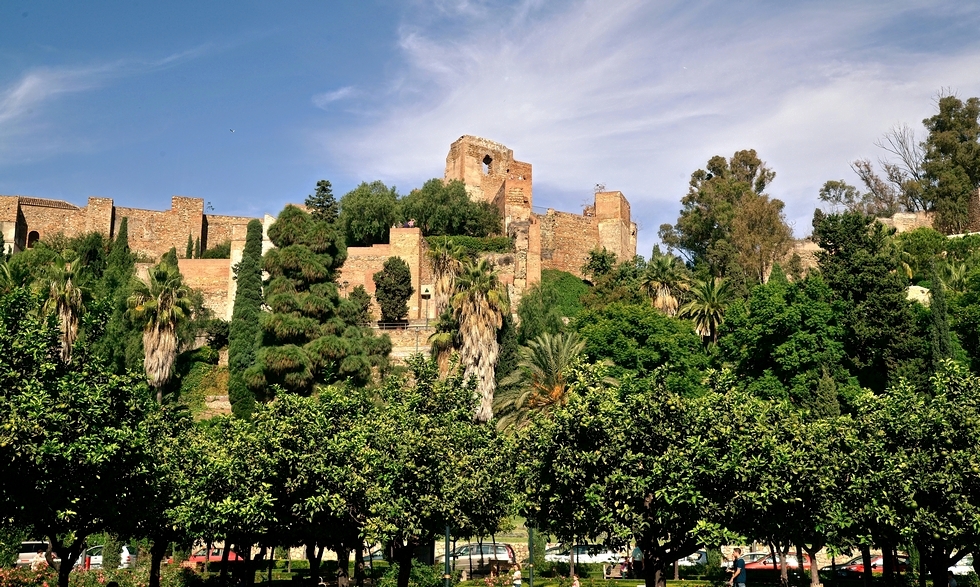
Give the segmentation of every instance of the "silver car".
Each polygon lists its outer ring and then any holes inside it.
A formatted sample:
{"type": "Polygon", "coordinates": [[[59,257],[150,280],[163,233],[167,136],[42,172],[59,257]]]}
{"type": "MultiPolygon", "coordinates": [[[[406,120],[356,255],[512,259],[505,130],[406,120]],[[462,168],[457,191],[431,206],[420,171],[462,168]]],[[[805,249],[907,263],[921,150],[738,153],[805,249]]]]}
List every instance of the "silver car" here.
{"type": "MultiPolygon", "coordinates": [[[[85,558],[88,557],[88,566],[92,569],[101,569],[103,565],[103,557],[104,545],[97,545],[89,547],[86,551],[85,556],[80,558],[79,564],[84,564],[85,558]]],[[[119,569],[127,569],[135,567],[137,552],[137,548],[127,545],[122,545],[120,555],[120,560],[119,569]]]]}
{"type": "MultiPolygon", "coordinates": [[[[467,571],[470,575],[488,573],[492,570],[501,571],[509,570],[516,562],[516,556],[513,548],[510,544],[502,543],[469,543],[456,547],[449,555],[451,562],[451,566],[453,570],[467,571]]],[[[445,558],[443,554],[435,558],[436,565],[443,565],[445,558]]]]}

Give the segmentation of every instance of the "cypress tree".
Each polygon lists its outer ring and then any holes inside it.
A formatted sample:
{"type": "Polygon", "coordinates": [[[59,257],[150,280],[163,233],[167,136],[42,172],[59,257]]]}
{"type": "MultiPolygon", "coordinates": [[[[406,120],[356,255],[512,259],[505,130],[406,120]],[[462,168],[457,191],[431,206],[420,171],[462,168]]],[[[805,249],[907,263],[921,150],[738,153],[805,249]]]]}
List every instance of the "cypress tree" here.
{"type": "Polygon", "coordinates": [[[120,373],[129,368],[137,367],[142,358],[141,346],[141,331],[132,325],[127,316],[127,300],[132,291],[132,282],[135,277],[135,255],[131,252],[128,242],[128,219],[124,216],[120,223],[117,235],[110,248],[106,268],[98,287],[99,296],[111,305],[111,312],[103,334],[96,344],[96,354],[105,358],[113,370],[120,373]]]}
{"type": "Polygon", "coordinates": [[[185,258],[189,259],[193,258],[194,248],[194,243],[193,238],[191,234],[189,234],[186,246],[185,254],[185,258]]]}
{"type": "Polygon", "coordinates": [[[246,385],[243,377],[244,371],[254,363],[260,332],[259,323],[262,301],[262,277],[261,272],[262,226],[259,220],[251,220],[248,225],[245,245],[241,261],[235,267],[235,272],[237,284],[235,301],[229,331],[229,398],[234,416],[248,419],[254,407],[254,395],[246,385]]]}
{"type": "Polygon", "coordinates": [[[944,283],[933,265],[933,274],[930,306],[931,322],[932,364],[934,369],[938,369],[942,361],[953,356],[953,347],[949,324],[944,283]]]}
{"type": "Polygon", "coordinates": [[[197,237],[194,242],[194,258],[198,259],[202,258],[202,255],[200,239],[201,238],[197,237]]]}

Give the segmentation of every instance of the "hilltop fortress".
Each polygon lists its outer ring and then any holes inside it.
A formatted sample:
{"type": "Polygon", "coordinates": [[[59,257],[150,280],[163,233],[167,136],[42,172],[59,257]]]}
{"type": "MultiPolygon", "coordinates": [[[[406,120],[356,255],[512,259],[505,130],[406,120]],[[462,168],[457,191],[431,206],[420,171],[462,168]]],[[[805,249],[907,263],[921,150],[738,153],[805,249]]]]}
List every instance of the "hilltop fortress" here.
{"type": "MultiPolygon", "coordinates": [[[[604,247],[622,261],[636,255],[637,227],[631,219],[629,203],[620,191],[596,191],[595,202],[578,214],[548,209],[543,215],[532,211],[532,165],[515,159],[512,150],[501,144],[467,134],[452,144],[446,159],[445,180],[462,180],[472,200],[490,202],[502,212],[505,234],[514,240],[514,253],[489,255],[516,304],[526,289],[540,282],[542,269],[559,269],[581,276],[581,270],[591,250],[604,247]]],[[[32,247],[39,240],[61,233],[70,238],[89,232],[100,232],[114,239],[123,217],[128,219],[128,239],[132,250],[155,259],[173,247],[182,255],[189,237],[200,242],[202,250],[231,241],[231,259],[179,259],[180,269],[189,285],[203,292],[206,305],[222,318],[230,320],[236,288],[232,267],[241,259],[247,224],[253,218],[205,213],[203,198],[173,196],[170,210],[158,211],[116,206],[111,198],[88,197],[87,205],[79,207],[65,201],[21,196],[0,196],[0,230],[6,247],[16,253],[32,247]]],[[[338,279],[343,295],[359,284],[374,294],[373,275],[391,255],[401,257],[410,266],[415,293],[409,303],[409,319],[435,318],[433,307],[425,302],[427,286],[432,283],[431,268],[426,258],[427,245],[418,228],[392,228],[389,244],[348,248],[348,258],[338,279]]],[[[276,218],[268,215],[261,219],[265,232],[276,218]]],[[[272,247],[266,238],[262,250],[272,247]]]]}

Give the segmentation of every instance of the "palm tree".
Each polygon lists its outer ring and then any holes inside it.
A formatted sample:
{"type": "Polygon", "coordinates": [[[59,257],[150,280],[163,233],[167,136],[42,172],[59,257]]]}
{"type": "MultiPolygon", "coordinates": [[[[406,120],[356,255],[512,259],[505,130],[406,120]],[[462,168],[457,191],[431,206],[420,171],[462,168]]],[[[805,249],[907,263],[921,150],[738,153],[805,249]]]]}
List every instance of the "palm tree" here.
{"type": "Polygon", "coordinates": [[[966,286],[968,270],[966,263],[944,262],[940,268],[940,277],[946,288],[957,293],[961,293],[966,290],[966,286]]]}
{"type": "Polygon", "coordinates": [[[464,247],[452,243],[447,236],[442,239],[436,240],[426,254],[432,264],[434,287],[433,295],[434,311],[436,316],[440,316],[449,302],[454,290],[455,279],[461,268],[461,262],[464,252],[464,247]]]}
{"type": "Polygon", "coordinates": [[[128,301],[130,315],[135,322],[143,322],[144,367],[149,384],[156,390],[156,397],[158,404],[162,404],[162,390],[169,380],[178,349],[177,327],[191,314],[190,289],[183,282],[178,267],[162,262],[150,269],[146,280],[138,280],[128,301]]]}
{"type": "Polygon", "coordinates": [[[641,286],[651,298],[655,307],[668,316],[673,317],[677,315],[681,296],[691,288],[684,271],[677,258],[670,255],[656,255],[656,251],[641,279],[641,286]]]}
{"type": "Polygon", "coordinates": [[[53,312],[58,316],[61,334],[61,360],[66,364],[71,363],[73,346],[78,336],[80,318],[83,311],[83,293],[77,282],[78,278],[75,271],[77,262],[67,260],[59,255],[55,259],[52,265],[46,269],[42,282],[49,292],[49,296],[44,306],[44,311],[48,313],[53,312]]]}
{"type": "Polygon", "coordinates": [[[713,343],[717,342],[718,330],[723,321],[725,311],[731,298],[731,294],[728,282],[721,278],[715,278],[702,281],[695,281],[691,291],[692,300],[680,308],[679,316],[692,319],[697,333],[713,343]]]}
{"type": "Polygon", "coordinates": [[[564,404],[567,400],[568,378],[571,368],[581,356],[586,344],[575,332],[552,335],[546,332],[520,349],[520,356],[517,368],[500,382],[501,392],[495,400],[495,413],[502,415],[499,424],[502,429],[512,425],[521,426],[526,423],[531,412],[549,412],[552,407],[564,404]]]}
{"type": "Polygon", "coordinates": [[[478,262],[466,264],[457,277],[455,291],[451,301],[454,315],[459,325],[459,338],[460,356],[465,378],[475,377],[477,382],[476,390],[480,403],[473,418],[480,423],[491,420],[494,394],[496,386],[495,369],[499,354],[498,331],[502,326],[504,313],[509,311],[506,291],[501,285],[491,264],[484,259],[478,262]]]}

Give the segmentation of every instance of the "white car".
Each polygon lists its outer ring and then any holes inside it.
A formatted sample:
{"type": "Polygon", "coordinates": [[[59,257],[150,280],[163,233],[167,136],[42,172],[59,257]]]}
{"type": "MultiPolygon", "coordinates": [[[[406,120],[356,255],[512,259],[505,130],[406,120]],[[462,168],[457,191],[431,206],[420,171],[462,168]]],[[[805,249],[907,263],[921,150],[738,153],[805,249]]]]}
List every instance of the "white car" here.
{"type": "MultiPolygon", "coordinates": [[[[614,564],[620,562],[624,557],[620,553],[612,551],[600,545],[590,544],[575,544],[574,559],[576,564],[614,564]]],[[[567,547],[557,547],[546,550],[545,560],[551,562],[570,562],[571,550],[567,547]]]]}
{"type": "MultiPolygon", "coordinates": [[[[94,569],[102,569],[104,545],[97,545],[88,548],[85,553],[85,557],[80,557],[78,564],[83,565],[86,557],[88,557],[89,568],[94,569]]],[[[128,545],[121,546],[119,569],[128,569],[135,567],[137,552],[136,548],[128,545]]]]}
{"type": "Polygon", "coordinates": [[[706,550],[699,550],[697,552],[680,559],[677,562],[678,566],[686,566],[707,565],[707,555],[706,550]]]}
{"type": "Polygon", "coordinates": [[[948,570],[953,572],[954,575],[961,576],[969,575],[970,573],[974,572],[973,563],[973,556],[967,553],[956,565],[948,567],[948,570]]]}

